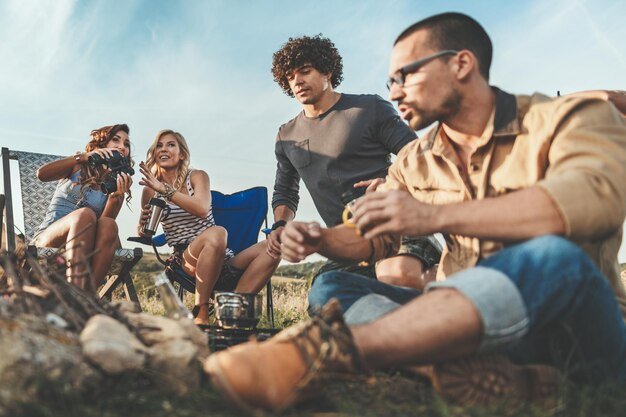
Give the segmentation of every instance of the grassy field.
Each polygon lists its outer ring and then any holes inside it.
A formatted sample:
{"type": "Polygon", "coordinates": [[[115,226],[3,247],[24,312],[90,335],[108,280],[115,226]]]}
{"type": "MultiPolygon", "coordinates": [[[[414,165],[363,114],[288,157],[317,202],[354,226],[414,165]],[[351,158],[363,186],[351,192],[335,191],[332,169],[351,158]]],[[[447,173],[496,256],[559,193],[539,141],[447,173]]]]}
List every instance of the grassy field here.
{"type": "MultiPolygon", "coordinates": [[[[356,378],[352,380],[326,384],[317,397],[281,414],[285,416],[308,416],[325,417],[348,416],[417,416],[460,417],[515,416],[522,417],[559,416],[576,417],[591,416],[626,417],[626,386],[611,384],[600,386],[565,386],[559,406],[555,409],[548,410],[525,406],[511,409],[504,406],[488,408],[463,408],[446,404],[433,393],[429,385],[418,378],[399,372],[377,373],[369,380],[356,378]]],[[[144,416],[157,417],[190,416],[240,416],[240,412],[224,402],[213,389],[208,381],[204,381],[203,387],[185,398],[167,397],[146,385],[145,380],[139,376],[133,379],[125,379],[92,392],[76,392],[60,384],[43,386],[41,400],[18,404],[3,404],[8,416],[49,417],[55,416],[72,417],[144,416]]],[[[283,278],[277,277],[273,278],[275,312],[277,327],[284,327],[306,318],[306,295],[311,274],[320,265],[299,265],[294,267],[281,268],[278,272],[283,278]],[[288,276],[298,276],[290,280],[288,276]]],[[[163,310],[154,292],[152,276],[161,271],[161,266],[148,254],[135,269],[135,279],[144,310],[157,315],[163,310]]],[[[191,308],[192,300],[190,295],[184,302],[191,308]]],[[[265,319],[260,325],[269,325],[265,319]]]]}
{"type": "MultiPolygon", "coordinates": [[[[273,289],[273,301],[275,308],[275,323],[277,328],[283,328],[302,320],[306,319],[306,296],[309,285],[309,278],[319,266],[319,262],[314,264],[290,265],[280,268],[272,279],[273,289]]],[[[159,315],[163,313],[163,307],[156,294],[153,282],[154,277],[164,269],[158,262],[153,254],[144,254],[144,258],[133,268],[133,278],[143,310],[151,314],[159,315]]],[[[184,303],[190,310],[193,306],[193,294],[185,292],[184,303]]],[[[264,306],[263,316],[259,325],[263,327],[270,327],[264,306]]],[[[114,299],[123,298],[123,293],[121,287],[114,295],[114,299]]],[[[265,297],[265,289],[261,291],[265,297]]]]}

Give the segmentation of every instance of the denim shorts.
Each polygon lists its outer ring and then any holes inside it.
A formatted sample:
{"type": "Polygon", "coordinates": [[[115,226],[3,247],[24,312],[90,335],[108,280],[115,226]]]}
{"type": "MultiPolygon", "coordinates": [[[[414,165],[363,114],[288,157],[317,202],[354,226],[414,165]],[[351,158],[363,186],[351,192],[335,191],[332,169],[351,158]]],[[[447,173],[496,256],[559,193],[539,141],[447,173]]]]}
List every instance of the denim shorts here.
{"type": "MultiPolygon", "coordinates": [[[[414,237],[408,236],[403,236],[399,250],[395,256],[404,255],[411,256],[420,260],[424,263],[424,270],[428,269],[433,266],[439,263],[443,249],[439,242],[431,235],[429,236],[418,236],[414,237]]],[[[313,281],[320,275],[326,272],[334,271],[349,272],[363,275],[370,278],[376,279],[375,265],[370,265],[359,263],[344,263],[331,260],[327,260],[319,269],[314,276],[313,281]]]]}
{"type": "Polygon", "coordinates": [[[428,269],[433,266],[439,263],[443,249],[440,244],[434,236],[431,235],[427,236],[403,236],[399,250],[396,256],[401,255],[406,255],[414,257],[422,261],[424,265],[424,270],[428,269]]]}
{"type": "Polygon", "coordinates": [[[215,285],[214,290],[219,291],[225,291],[230,292],[234,291],[240,279],[243,274],[244,270],[237,268],[233,266],[229,263],[225,262],[220,273],[220,275],[215,285]]]}

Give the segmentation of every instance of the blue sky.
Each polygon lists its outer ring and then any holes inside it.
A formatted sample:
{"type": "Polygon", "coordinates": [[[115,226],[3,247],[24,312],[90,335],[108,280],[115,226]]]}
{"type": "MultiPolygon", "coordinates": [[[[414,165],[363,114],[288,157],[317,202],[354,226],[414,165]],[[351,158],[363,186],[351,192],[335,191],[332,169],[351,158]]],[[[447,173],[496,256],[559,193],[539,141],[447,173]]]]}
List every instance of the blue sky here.
{"type": "MultiPolygon", "coordinates": [[[[0,144],[20,150],[67,155],[83,148],[91,129],[109,124],[124,122],[130,124],[134,158],[141,161],[156,132],[166,127],[180,131],[188,140],[192,154],[192,165],[210,173],[212,187],[227,193],[261,184],[272,190],[275,166],[273,144],[278,127],[301,111],[297,102],[283,94],[273,81],[270,71],[272,53],[291,36],[322,34],[333,39],[344,60],[344,81],[337,91],[353,93],[377,93],[386,98],[385,82],[391,44],[400,31],[412,23],[431,14],[447,11],[460,11],[472,15],[484,25],[494,41],[493,83],[513,93],[543,92],[549,94],[597,88],[626,88],[625,2],[605,0],[585,1],[568,0],[499,2],[491,1],[432,1],[412,0],[319,1],[311,2],[276,1],[124,0],[0,0],[0,54],[3,58],[0,73],[0,144]]],[[[122,239],[134,232],[139,209],[140,186],[133,185],[132,211],[125,207],[119,217],[122,239]]],[[[297,218],[311,220],[319,218],[306,192],[297,218]]]]}

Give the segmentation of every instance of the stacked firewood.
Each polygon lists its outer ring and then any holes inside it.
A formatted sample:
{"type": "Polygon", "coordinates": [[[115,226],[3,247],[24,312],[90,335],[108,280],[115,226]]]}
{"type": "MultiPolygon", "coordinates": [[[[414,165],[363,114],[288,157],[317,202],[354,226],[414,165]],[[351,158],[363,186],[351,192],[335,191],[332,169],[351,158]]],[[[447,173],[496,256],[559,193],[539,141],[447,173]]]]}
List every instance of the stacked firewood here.
{"type": "Polygon", "coordinates": [[[0,414],[3,402],[36,397],[31,382],[42,378],[74,386],[78,389],[99,388],[101,380],[123,377],[130,374],[144,376],[156,387],[182,394],[199,385],[201,374],[200,362],[209,354],[207,336],[189,319],[175,320],[139,312],[131,302],[112,303],[97,298],[67,281],[65,261],[61,258],[42,261],[19,249],[14,253],[0,252],[0,349],[3,353],[0,357],[0,414]]]}
{"type": "MultiPolygon", "coordinates": [[[[0,294],[2,307],[8,313],[14,316],[22,314],[27,314],[37,316],[50,323],[74,332],[80,333],[89,319],[98,314],[108,315],[123,323],[140,338],[138,330],[126,319],[119,308],[104,300],[100,300],[78,287],[67,282],[64,256],[65,248],[61,248],[56,257],[39,260],[31,254],[22,246],[14,253],[0,252],[0,294]]],[[[82,261],[88,265],[87,260],[82,261]]]]}

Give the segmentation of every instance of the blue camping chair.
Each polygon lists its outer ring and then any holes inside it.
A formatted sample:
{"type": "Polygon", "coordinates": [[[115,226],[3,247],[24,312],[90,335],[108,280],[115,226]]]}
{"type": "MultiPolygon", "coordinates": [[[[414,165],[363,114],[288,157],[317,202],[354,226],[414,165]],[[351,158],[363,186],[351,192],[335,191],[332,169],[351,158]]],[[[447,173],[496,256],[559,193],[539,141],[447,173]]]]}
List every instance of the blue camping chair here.
{"type": "MultiPolygon", "coordinates": [[[[217,225],[224,227],[228,233],[228,246],[236,254],[258,242],[258,233],[263,225],[267,226],[268,196],[266,187],[254,187],[249,189],[226,195],[218,191],[211,190],[213,216],[217,225]]],[[[161,234],[150,238],[129,237],[128,240],[153,246],[157,258],[165,267],[165,272],[170,280],[179,284],[178,295],[182,299],[184,291],[195,292],[195,277],[187,275],[179,266],[162,259],[158,253],[157,248],[166,244],[165,234],[161,234]]],[[[266,298],[268,317],[274,327],[274,318],[271,279],[267,284],[266,289],[267,296],[266,298]]]]}

